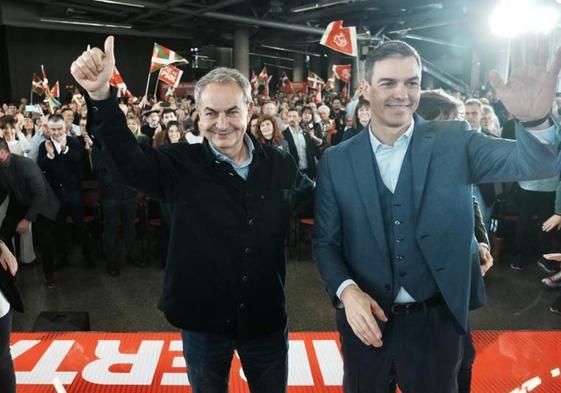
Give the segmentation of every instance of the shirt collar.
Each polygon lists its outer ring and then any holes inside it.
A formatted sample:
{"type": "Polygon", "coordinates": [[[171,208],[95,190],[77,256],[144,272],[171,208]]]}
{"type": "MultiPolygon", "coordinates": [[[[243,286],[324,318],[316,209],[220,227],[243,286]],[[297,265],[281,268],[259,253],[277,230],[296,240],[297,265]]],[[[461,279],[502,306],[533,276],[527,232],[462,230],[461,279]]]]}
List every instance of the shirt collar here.
{"type": "Polygon", "coordinates": [[[218,150],[209,142],[209,146],[215,158],[221,161],[229,163],[235,168],[242,168],[248,166],[252,162],[253,158],[253,153],[255,149],[255,145],[246,132],[244,135],[244,142],[248,148],[248,158],[242,163],[238,165],[231,159],[222,153],[218,150]]]}
{"type": "MultiPolygon", "coordinates": [[[[404,141],[408,142],[411,138],[414,129],[415,121],[412,117],[411,124],[405,132],[395,141],[394,146],[404,141]]],[[[376,151],[381,146],[386,146],[376,137],[372,131],[372,123],[370,123],[368,127],[369,135],[373,150],[376,151]]]]}

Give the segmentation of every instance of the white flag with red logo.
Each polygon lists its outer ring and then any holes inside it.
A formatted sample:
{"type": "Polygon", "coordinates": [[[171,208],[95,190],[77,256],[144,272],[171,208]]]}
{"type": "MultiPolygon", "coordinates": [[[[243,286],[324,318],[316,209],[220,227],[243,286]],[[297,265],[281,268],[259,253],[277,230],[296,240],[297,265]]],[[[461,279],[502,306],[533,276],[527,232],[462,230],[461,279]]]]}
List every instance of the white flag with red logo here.
{"type": "Polygon", "coordinates": [[[348,65],[333,65],[332,68],[334,74],[336,78],[344,82],[345,83],[349,83],[351,79],[352,66],[350,64],[348,65]]]}
{"type": "Polygon", "coordinates": [[[181,79],[183,72],[184,71],[172,65],[168,65],[168,66],[161,68],[159,75],[159,80],[171,86],[175,89],[178,85],[181,79]]]}
{"type": "Polygon", "coordinates": [[[315,90],[315,95],[313,99],[314,103],[318,104],[318,103],[322,102],[322,90],[325,83],[318,75],[312,72],[310,72],[309,71],[307,80],[308,82],[307,84],[308,88],[311,88],[315,90]]]}
{"type": "Polygon", "coordinates": [[[333,50],[343,53],[350,56],[357,56],[358,54],[357,46],[356,27],[343,27],[343,20],[338,20],[330,23],[327,27],[321,39],[320,44],[328,47],[333,50]]]}

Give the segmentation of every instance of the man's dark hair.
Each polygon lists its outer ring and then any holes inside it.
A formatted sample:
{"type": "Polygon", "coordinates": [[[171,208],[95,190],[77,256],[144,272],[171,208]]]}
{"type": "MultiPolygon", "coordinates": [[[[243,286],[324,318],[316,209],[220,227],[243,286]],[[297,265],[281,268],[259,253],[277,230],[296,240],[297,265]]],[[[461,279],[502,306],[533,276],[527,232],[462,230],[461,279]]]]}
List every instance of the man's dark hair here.
{"type": "Polygon", "coordinates": [[[75,112],[70,108],[68,107],[64,107],[60,112],[61,115],[66,112],[69,111],[73,113],[75,112]]]}
{"type": "Polygon", "coordinates": [[[9,115],[5,115],[1,117],[0,118],[0,128],[5,128],[8,126],[12,127],[10,128],[15,128],[17,123],[15,118],[13,116],[9,115]]]}
{"type": "Polygon", "coordinates": [[[162,115],[162,116],[166,114],[171,113],[176,114],[175,110],[170,108],[167,108],[163,110],[162,115]]]}
{"type": "Polygon", "coordinates": [[[0,150],[4,150],[9,151],[9,147],[7,143],[4,139],[5,138],[0,138],[0,150]]]}
{"type": "Polygon", "coordinates": [[[414,57],[420,68],[421,66],[421,60],[419,55],[415,48],[405,42],[397,40],[391,40],[383,43],[372,50],[368,55],[365,63],[366,77],[367,82],[371,84],[374,65],[377,62],[387,58],[398,57],[414,57]]]}
{"type": "Polygon", "coordinates": [[[333,101],[338,100],[342,103],[342,98],[338,96],[336,96],[332,98],[331,103],[333,103],[333,101]]]}
{"type": "Polygon", "coordinates": [[[457,115],[459,102],[455,99],[441,90],[431,90],[422,92],[420,98],[419,105],[416,112],[426,120],[431,121],[439,119],[442,120],[453,120],[457,115]]]}
{"type": "Polygon", "coordinates": [[[297,112],[300,116],[300,111],[296,108],[294,107],[290,107],[287,112],[287,113],[290,112],[297,112]]]}
{"type": "Polygon", "coordinates": [[[64,122],[64,119],[61,114],[58,114],[57,113],[49,115],[48,120],[48,122],[64,122]]]}

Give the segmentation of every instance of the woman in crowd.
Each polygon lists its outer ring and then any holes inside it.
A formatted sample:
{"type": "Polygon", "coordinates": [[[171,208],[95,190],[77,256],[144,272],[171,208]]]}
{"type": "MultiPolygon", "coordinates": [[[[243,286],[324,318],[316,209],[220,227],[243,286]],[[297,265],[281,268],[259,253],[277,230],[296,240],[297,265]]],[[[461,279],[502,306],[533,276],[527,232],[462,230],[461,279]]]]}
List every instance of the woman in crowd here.
{"type": "Polygon", "coordinates": [[[354,136],[366,127],[367,127],[370,120],[370,105],[369,101],[365,99],[361,96],[356,106],[353,116],[353,128],[346,130],[343,136],[343,140],[346,140],[354,136]]]}
{"type": "Polygon", "coordinates": [[[491,134],[497,137],[501,137],[501,133],[500,124],[492,106],[485,104],[483,104],[481,110],[482,108],[481,128],[487,131],[491,134]]]}
{"type": "Polygon", "coordinates": [[[281,131],[277,128],[276,123],[274,117],[267,115],[263,115],[258,119],[257,126],[257,140],[262,144],[266,144],[275,146],[284,151],[289,152],[288,143],[284,139],[281,131]]]}
{"type": "Polygon", "coordinates": [[[21,128],[22,133],[23,133],[28,141],[32,141],[31,140],[35,134],[34,121],[30,115],[26,115],[23,120],[22,125],[22,130],[21,128]]]}
{"type": "Polygon", "coordinates": [[[15,118],[9,115],[6,115],[0,118],[0,128],[3,132],[3,137],[8,144],[9,149],[12,154],[15,154],[25,156],[31,151],[31,146],[29,142],[25,136],[22,132],[17,130],[15,118]]]}
{"type": "Polygon", "coordinates": [[[141,124],[139,118],[134,115],[130,115],[128,116],[127,117],[127,125],[128,127],[136,138],[139,143],[148,144],[149,144],[149,137],[141,133],[141,124]]]}
{"type": "Polygon", "coordinates": [[[10,339],[12,320],[12,308],[18,311],[23,311],[22,303],[17,289],[13,282],[12,276],[15,276],[18,267],[16,259],[3,242],[0,242],[0,385],[2,393],[16,393],[16,381],[12,358],[10,351],[10,339]]]}
{"type": "Polygon", "coordinates": [[[159,133],[155,135],[154,140],[153,147],[157,148],[167,144],[170,144],[182,142],[187,142],[184,130],[180,126],[179,122],[175,121],[170,121],[166,127],[159,133]]]}
{"type": "Polygon", "coordinates": [[[316,137],[321,138],[322,134],[322,130],[321,125],[319,122],[314,121],[315,115],[314,107],[310,105],[302,106],[301,117],[301,127],[304,132],[313,133],[316,137]]]}

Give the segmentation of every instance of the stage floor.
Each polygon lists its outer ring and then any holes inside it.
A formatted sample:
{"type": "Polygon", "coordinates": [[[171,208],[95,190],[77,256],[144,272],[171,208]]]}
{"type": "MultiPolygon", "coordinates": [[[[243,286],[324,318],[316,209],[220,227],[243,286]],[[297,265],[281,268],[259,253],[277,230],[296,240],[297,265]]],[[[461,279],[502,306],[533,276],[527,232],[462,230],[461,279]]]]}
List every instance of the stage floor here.
{"type": "MultiPolygon", "coordinates": [[[[180,336],[176,333],[13,333],[11,342],[18,383],[18,393],[55,393],[53,381],[58,379],[68,393],[190,393],[185,371],[185,363],[182,356],[180,336]]],[[[473,336],[477,352],[472,389],[472,393],[521,393],[525,392],[548,393],[561,392],[561,332],[553,331],[525,332],[515,331],[476,331],[473,336]]],[[[338,350],[337,333],[325,332],[290,333],[288,393],[341,393],[342,369],[342,360],[338,350]]],[[[239,360],[234,358],[231,373],[231,392],[248,392],[239,360]]]]}

